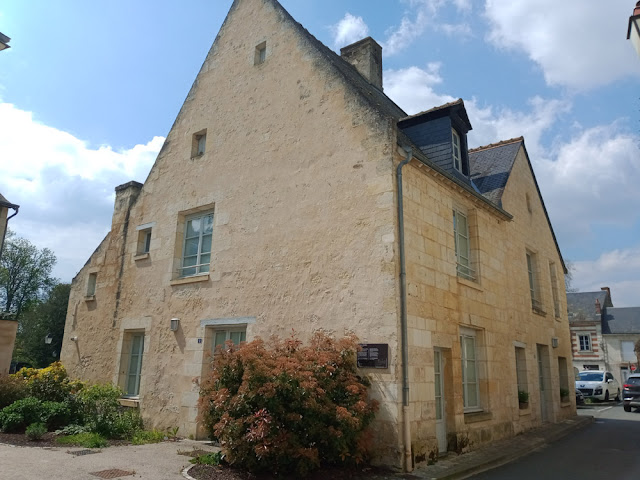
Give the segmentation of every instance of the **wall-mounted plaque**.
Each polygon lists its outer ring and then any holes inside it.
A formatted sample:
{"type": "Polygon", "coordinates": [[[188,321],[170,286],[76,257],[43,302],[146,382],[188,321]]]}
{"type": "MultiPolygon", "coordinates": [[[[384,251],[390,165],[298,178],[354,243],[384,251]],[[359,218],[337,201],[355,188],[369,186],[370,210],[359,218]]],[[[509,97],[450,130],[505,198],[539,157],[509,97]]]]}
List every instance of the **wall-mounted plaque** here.
{"type": "Polygon", "coordinates": [[[360,368],[388,368],[389,348],[388,344],[360,344],[361,350],[357,354],[357,366],[360,368]]]}

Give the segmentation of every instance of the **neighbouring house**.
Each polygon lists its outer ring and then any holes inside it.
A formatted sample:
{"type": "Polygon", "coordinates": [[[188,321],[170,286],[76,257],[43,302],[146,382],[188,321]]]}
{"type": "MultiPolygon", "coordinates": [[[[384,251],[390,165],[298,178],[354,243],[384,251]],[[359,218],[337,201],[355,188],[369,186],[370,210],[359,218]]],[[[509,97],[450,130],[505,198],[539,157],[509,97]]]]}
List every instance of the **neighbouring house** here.
{"type": "MultiPolygon", "coordinates": [[[[9,372],[15,341],[17,330],[17,322],[12,315],[0,311],[0,376],[9,372]]],[[[0,193],[0,257],[1,259],[9,219],[18,214],[19,206],[11,203],[0,193]],[[9,214],[10,209],[13,213],[9,214]]]]}
{"type": "Polygon", "coordinates": [[[139,408],[150,427],[179,427],[182,435],[204,436],[197,409],[200,381],[210,370],[211,354],[219,344],[297,333],[303,340],[319,328],[339,335],[353,331],[363,344],[360,367],[372,380],[371,393],[381,404],[374,427],[377,462],[405,469],[447,450],[464,450],[576,414],[574,399],[560,399],[560,388],[569,388],[571,349],[563,275],[565,268],[522,137],[469,151],[466,136],[471,127],[462,99],[410,117],[383,93],[382,48],[370,37],[333,53],[298,24],[276,0],[235,0],[144,184],[131,182],[117,187],[111,230],[73,281],[61,358],[71,375],[93,381],[110,381],[122,387],[124,404],[139,408]],[[518,390],[529,392],[529,406],[519,408],[518,390]]]}
{"type": "Polygon", "coordinates": [[[572,338],[573,364],[575,371],[590,370],[607,370],[611,372],[619,383],[623,384],[629,374],[638,367],[638,359],[634,350],[635,344],[640,338],[640,307],[622,307],[614,308],[611,298],[611,293],[609,287],[604,287],[598,292],[589,292],[567,293],[567,299],[570,329],[572,338]]]}

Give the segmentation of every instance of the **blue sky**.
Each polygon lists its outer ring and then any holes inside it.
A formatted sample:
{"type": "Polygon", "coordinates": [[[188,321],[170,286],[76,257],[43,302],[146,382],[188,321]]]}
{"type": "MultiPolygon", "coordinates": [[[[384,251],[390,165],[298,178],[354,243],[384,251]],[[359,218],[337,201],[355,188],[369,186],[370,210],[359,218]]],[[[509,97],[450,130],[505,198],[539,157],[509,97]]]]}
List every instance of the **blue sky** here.
{"type": "MultiPolygon", "coordinates": [[[[370,34],[383,46],[385,92],[410,114],[463,97],[473,128],[468,137],[472,148],[523,135],[564,257],[575,265],[574,285],[584,292],[610,286],[615,306],[640,306],[640,59],[626,39],[627,22],[636,2],[629,0],[535,0],[530,2],[507,0],[281,0],[282,5],[317,38],[335,50],[370,34]]],[[[11,49],[0,52],[0,192],[22,208],[9,227],[39,246],[52,248],[59,260],[54,274],[64,281],[71,281],[110,227],[114,187],[129,180],[144,180],[230,6],[231,0],[136,1],[86,2],[66,0],[4,0],[0,6],[0,31],[11,38],[11,49]]]]}

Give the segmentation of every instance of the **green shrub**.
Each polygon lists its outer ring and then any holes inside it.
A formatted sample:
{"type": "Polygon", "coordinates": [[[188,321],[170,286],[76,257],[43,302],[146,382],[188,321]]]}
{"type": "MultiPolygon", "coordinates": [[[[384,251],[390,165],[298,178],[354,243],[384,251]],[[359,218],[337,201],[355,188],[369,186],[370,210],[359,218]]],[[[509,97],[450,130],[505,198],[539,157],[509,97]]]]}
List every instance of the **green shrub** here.
{"type": "Polygon", "coordinates": [[[216,466],[221,464],[224,460],[225,455],[220,451],[214,452],[197,456],[189,460],[191,464],[208,465],[212,465],[216,466]]]}
{"type": "Polygon", "coordinates": [[[33,397],[28,397],[23,399],[18,400],[0,411],[0,428],[6,432],[13,432],[24,431],[28,425],[43,421],[44,409],[41,401],[33,397]]]}
{"type": "MultiPolygon", "coordinates": [[[[137,409],[121,409],[118,413],[115,419],[114,427],[111,438],[128,439],[133,439],[135,435],[143,430],[143,422],[137,409]]],[[[152,442],[143,442],[147,444],[152,442]]]]}
{"type": "Polygon", "coordinates": [[[15,375],[2,375],[0,378],[0,410],[20,399],[25,398],[28,394],[28,388],[26,383],[23,378],[15,375]]]}
{"type": "Polygon", "coordinates": [[[42,403],[42,421],[45,422],[49,430],[54,430],[66,426],[72,420],[72,409],[69,402],[60,402],[46,401],[42,403]]]}
{"type": "Polygon", "coordinates": [[[135,445],[139,445],[153,443],[158,443],[163,441],[168,438],[165,432],[154,429],[150,431],[138,430],[131,438],[131,442],[135,445]]]}
{"type": "Polygon", "coordinates": [[[323,464],[350,465],[363,461],[367,453],[370,437],[367,427],[374,418],[378,403],[367,399],[368,379],[358,376],[356,369],[356,354],[358,346],[355,337],[349,337],[336,341],[319,332],[313,337],[309,346],[305,348],[295,337],[284,341],[274,338],[269,349],[261,339],[236,346],[229,344],[217,353],[211,378],[202,386],[200,404],[205,424],[211,435],[219,440],[228,461],[254,472],[267,471],[278,474],[295,473],[303,475],[323,464]]]}
{"type": "Polygon", "coordinates": [[[100,448],[109,446],[107,440],[102,436],[96,433],[86,432],[57,438],[56,442],[63,445],[70,445],[79,446],[87,448],[100,448]]]}
{"type": "Polygon", "coordinates": [[[30,425],[26,428],[26,435],[31,441],[40,440],[47,431],[46,425],[41,422],[37,422],[39,423],[34,423],[30,425]]]}
{"type": "Polygon", "coordinates": [[[64,435],[68,436],[83,433],[89,433],[89,428],[83,425],[71,424],[55,431],[56,435],[64,435]]]}
{"type": "Polygon", "coordinates": [[[104,436],[111,439],[119,435],[117,423],[121,407],[118,401],[121,395],[121,390],[109,384],[97,384],[83,388],[78,394],[79,412],[83,423],[89,427],[90,431],[104,436]]]}
{"type": "Polygon", "coordinates": [[[43,401],[53,401],[60,402],[68,400],[70,395],[82,389],[84,384],[78,381],[71,381],[68,377],[65,367],[59,362],[54,362],[48,367],[42,369],[28,368],[24,368],[17,372],[15,375],[24,379],[27,385],[29,391],[29,395],[37,398],[43,401]]]}

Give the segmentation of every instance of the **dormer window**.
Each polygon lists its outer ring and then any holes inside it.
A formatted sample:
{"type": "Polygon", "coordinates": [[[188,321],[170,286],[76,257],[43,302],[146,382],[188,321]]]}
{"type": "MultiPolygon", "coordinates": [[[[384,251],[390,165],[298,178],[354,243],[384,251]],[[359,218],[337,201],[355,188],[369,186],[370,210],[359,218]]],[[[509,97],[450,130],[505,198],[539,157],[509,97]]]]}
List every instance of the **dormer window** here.
{"type": "Polygon", "coordinates": [[[455,169],[462,174],[463,172],[462,165],[461,148],[461,144],[460,137],[456,131],[452,128],[452,146],[453,164],[455,169]]]}

